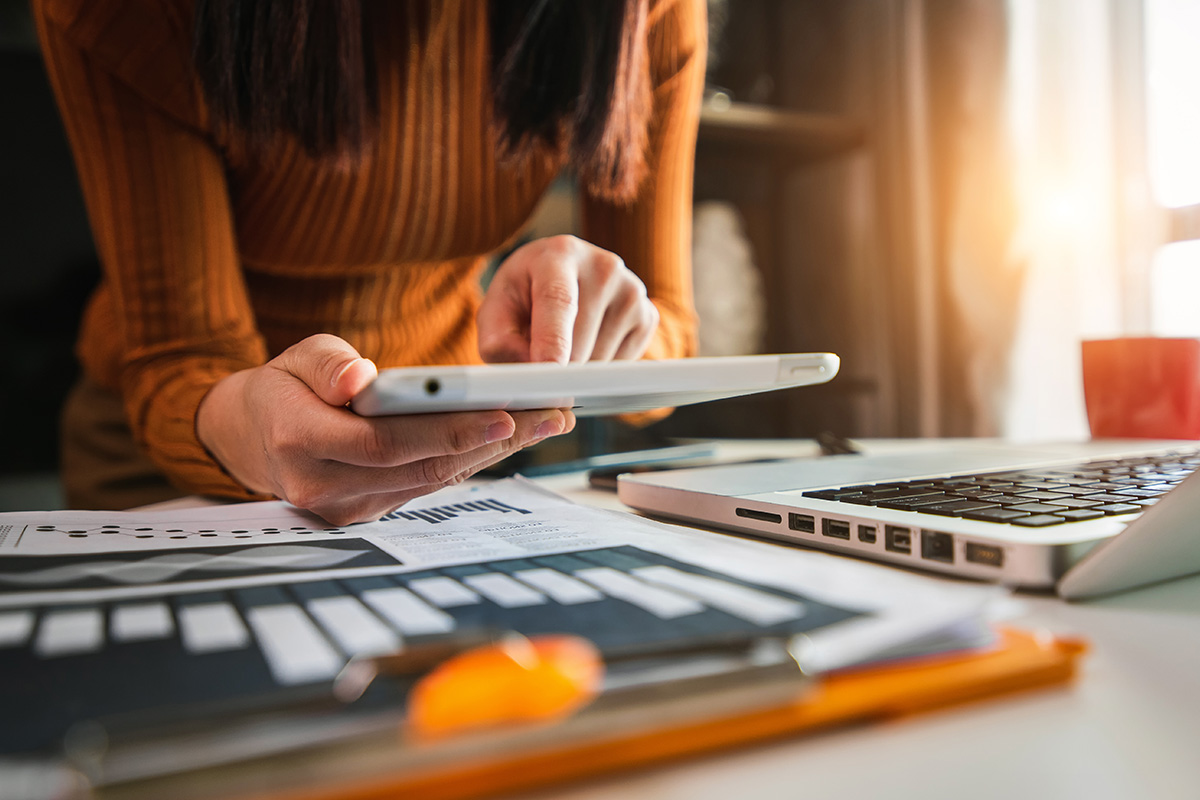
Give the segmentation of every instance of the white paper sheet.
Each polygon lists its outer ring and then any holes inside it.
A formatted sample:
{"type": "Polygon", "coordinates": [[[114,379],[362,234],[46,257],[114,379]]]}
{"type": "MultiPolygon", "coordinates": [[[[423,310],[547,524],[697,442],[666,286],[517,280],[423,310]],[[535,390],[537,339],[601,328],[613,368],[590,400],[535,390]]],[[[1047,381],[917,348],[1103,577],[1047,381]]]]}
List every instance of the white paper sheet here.
{"type": "Polygon", "coordinates": [[[667,525],[628,514],[580,506],[520,478],[458,486],[424,497],[382,521],[337,528],[282,502],[268,502],[153,512],[13,512],[0,514],[0,609],[133,599],[161,594],[166,580],[172,591],[233,588],[278,583],[283,572],[291,579],[341,578],[404,573],[432,568],[630,545],[725,574],[867,612],[863,616],[819,630],[810,640],[805,656],[811,669],[825,669],[861,661],[935,635],[963,638],[957,631],[976,630],[996,589],[932,579],[858,561],[667,525]],[[51,567],[22,569],[25,557],[58,556],[51,567]],[[103,576],[108,585],[96,585],[96,576],[103,576]]]}

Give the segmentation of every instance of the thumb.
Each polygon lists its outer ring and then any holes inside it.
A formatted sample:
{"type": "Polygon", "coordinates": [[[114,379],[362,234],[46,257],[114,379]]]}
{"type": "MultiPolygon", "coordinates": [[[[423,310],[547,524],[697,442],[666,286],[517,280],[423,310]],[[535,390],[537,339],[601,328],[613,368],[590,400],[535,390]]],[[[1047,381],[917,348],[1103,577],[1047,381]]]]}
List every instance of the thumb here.
{"type": "Polygon", "coordinates": [[[272,363],[304,383],[324,402],[333,406],[342,406],[374,380],[377,375],[377,370],[373,362],[364,358],[345,340],[329,334],[317,334],[301,341],[280,354],[272,363]]]}

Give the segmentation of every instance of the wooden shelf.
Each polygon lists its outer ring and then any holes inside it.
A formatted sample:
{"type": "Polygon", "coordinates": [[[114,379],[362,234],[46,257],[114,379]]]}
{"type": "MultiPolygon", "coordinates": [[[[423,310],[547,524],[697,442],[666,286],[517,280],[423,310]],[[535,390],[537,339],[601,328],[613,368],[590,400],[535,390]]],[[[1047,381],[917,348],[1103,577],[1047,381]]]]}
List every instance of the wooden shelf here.
{"type": "Polygon", "coordinates": [[[841,115],[799,112],[746,103],[733,103],[725,107],[705,106],[700,113],[699,144],[703,147],[736,147],[751,155],[766,155],[806,161],[819,159],[848,152],[863,144],[866,139],[864,127],[859,121],[841,115]]]}

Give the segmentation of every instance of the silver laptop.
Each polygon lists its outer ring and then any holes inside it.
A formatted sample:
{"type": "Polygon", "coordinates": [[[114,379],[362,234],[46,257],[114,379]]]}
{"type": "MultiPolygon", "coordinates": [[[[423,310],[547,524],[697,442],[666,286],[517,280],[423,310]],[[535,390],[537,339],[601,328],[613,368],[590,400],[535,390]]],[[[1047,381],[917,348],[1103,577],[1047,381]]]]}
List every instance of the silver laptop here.
{"type": "Polygon", "coordinates": [[[1053,589],[1068,599],[1100,595],[1200,571],[1200,442],[1108,441],[1071,444],[1024,446],[986,443],[902,454],[857,455],[713,466],[656,473],[621,475],[617,486],[623,503],[650,514],[928,570],[1030,588],[1053,589]]]}

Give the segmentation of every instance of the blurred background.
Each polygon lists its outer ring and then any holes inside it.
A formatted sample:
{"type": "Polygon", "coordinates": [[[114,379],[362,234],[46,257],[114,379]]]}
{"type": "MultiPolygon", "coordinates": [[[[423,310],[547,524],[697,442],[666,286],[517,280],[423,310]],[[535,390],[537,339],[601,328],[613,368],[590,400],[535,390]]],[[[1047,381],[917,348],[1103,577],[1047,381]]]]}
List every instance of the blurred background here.
{"type": "MultiPolygon", "coordinates": [[[[1078,354],[1081,339],[1134,334],[1200,336],[1200,92],[1200,0],[710,0],[710,70],[697,156],[695,262],[704,354],[830,350],[842,355],[843,372],[827,386],[682,409],[655,428],[668,436],[811,436],[827,431],[850,437],[1005,435],[1016,438],[1073,438],[1087,435],[1078,354]]],[[[0,371],[7,379],[0,397],[6,453],[0,463],[0,509],[56,506],[57,408],[77,372],[72,350],[79,310],[99,274],[85,213],[24,0],[0,0],[0,243],[0,371]]],[[[530,235],[573,230],[574,210],[569,180],[546,197],[530,235]]]]}
{"type": "Polygon", "coordinates": [[[62,502],[55,475],[57,464],[57,423],[60,404],[79,372],[73,351],[82,306],[100,274],[72,159],[38,50],[26,0],[0,0],[0,202],[0,372],[4,377],[4,389],[0,393],[0,425],[4,451],[0,458],[0,509],[55,508],[62,502]]]}

